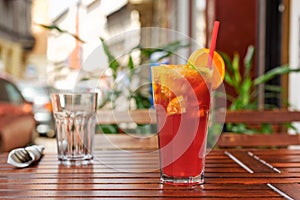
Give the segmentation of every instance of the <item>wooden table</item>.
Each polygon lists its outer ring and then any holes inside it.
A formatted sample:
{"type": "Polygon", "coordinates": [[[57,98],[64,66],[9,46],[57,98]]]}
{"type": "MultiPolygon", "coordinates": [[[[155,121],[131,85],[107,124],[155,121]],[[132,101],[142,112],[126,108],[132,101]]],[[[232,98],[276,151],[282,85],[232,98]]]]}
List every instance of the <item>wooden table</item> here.
{"type": "MultiPolygon", "coordinates": [[[[111,136],[110,141],[122,143],[124,149],[96,146],[95,161],[93,165],[67,167],[58,163],[55,151],[47,149],[41,160],[33,166],[22,169],[18,169],[6,164],[7,153],[0,154],[0,199],[9,199],[13,198],[20,199],[60,199],[64,198],[83,199],[171,199],[175,198],[232,199],[238,198],[245,199],[282,199],[286,198],[295,199],[300,199],[300,150],[277,149],[279,150],[260,149],[245,150],[229,149],[225,150],[215,149],[208,154],[207,159],[204,185],[191,187],[166,185],[161,184],[159,180],[159,158],[155,144],[157,140],[152,137],[145,139],[133,138],[125,135],[120,137],[111,136]],[[137,148],[131,149],[124,144],[134,143],[137,148]]],[[[103,136],[97,136],[98,143],[103,144],[103,136]]]]}

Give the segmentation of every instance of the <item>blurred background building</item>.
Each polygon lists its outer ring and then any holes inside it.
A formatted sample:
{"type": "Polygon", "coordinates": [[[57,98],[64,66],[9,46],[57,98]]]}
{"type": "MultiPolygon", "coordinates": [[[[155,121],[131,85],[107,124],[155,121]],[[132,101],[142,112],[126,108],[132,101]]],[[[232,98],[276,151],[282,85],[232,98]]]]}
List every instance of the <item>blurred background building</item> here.
{"type": "Polygon", "coordinates": [[[32,6],[31,1],[8,1],[2,0],[0,3],[0,42],[1,62],[0,66],[2,70],[6,71],[19,77],[22,77],[23,73],[25,70],[25,61],[28,55],[32,50],[35,44],[35,40],[32,34],[31,27],[31,10],[32,6]]]}

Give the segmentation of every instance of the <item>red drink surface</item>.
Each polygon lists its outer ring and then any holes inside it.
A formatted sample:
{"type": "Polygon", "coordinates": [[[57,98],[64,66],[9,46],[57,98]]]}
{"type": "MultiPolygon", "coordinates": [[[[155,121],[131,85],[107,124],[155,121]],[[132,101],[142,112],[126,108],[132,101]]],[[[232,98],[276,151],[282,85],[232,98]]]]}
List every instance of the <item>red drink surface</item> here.
{"type": "Polygon", "coordinates": [[[208,115],[210,104],[210,91],[206,83],[207,77],[196,70],[185,66],[172,66],[166,69],[166,67],[161,69],[154,67],[152,76],[153,76],[154,101],[156,108],[158,125],[160,154],[162,173],[167,176],[180,178],[198,176],[202,173],[204,169],[208,115]],[[173,67],[175,71],[171,71],[173,67]]]}

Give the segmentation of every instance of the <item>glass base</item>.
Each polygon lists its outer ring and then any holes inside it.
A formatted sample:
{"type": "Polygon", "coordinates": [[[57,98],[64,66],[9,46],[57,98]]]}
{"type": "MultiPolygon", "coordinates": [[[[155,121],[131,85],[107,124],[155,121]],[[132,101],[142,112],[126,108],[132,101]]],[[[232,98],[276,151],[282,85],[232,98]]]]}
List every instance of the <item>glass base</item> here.
{"type": "Polygon", "coordinates": [[[86,165],[91,164],[93,160],[93,156],[92,155],[88,155],[82,158],[77,158],[79,157],[75,158],[63,157],[62,159],[60,156],[59,160],[61,164],[70,166],[71,165],[86,165]]]}
{"type": "Polygon", "coordinates": [[[161,178],[160,179],[162,183],[176,185],[200,185],[204,183],[204,172],[202,172],[199,176],[191,177],[174,177],[168,176],[164,174],[161,174],[161,178]]]}

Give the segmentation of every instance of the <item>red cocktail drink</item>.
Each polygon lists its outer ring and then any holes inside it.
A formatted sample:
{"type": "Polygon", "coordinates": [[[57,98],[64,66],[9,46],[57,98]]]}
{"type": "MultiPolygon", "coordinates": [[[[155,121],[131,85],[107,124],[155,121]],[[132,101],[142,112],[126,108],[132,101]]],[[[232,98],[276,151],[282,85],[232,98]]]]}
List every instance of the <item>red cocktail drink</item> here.
{"type": "Polygon", "coordinates": [[[207,68],[202,68],[186,65],[163,65],[152,68],[153,89],[154,101],[157,114],[158,129],[159,135],[160,158],[161,170],[161,179],[163,182],[177,184],[199,184],[204,182],[204,172],[207,130],[208,126],[208,120],[210,105],[210,94],[211,70],[207,68]]]}

